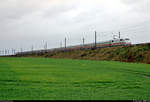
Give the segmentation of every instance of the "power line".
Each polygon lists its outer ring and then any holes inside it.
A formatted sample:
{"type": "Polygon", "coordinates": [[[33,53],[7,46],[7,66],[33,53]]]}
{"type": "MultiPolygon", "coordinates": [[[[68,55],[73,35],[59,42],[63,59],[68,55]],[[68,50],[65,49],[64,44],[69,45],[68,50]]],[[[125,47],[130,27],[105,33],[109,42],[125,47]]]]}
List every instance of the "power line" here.
{"type": "MultiPolygon", "coordinates": [[[[144,23],[137,24],[132,26],[122,27],[119,32],[119,37],[120,39],[122,35],[120,34],[123,33],[131,33],[134,35],[136,34],[133,34],[134,33],[139,33],[137,32],[141,33],[145,32],[143,33],[149,33],[150,31],[148,28],[148,27],[150,23],[150,22],[146,23],[148,22],[142,22],[144,23]]],[[[95,30],[95,42],[94,47],[97,47],[97,40],[99,39],[96,39],[100,37],[99,36],[95,30]]],[[[0,54],[6,54],[4,55],[10,54],[11,50],[10,51],[5,49],[3,52],[1,49],[0,54]]],[[[110,35],[112,37],[111,33],[109,32],[111,31],[106,31],[108,32],[102,32],[102,35],[106,34],[104,35],[110,35]]],[[[85,38],[83,36],[82,42],[84,46],[85,44],[85,38]]],[[[44,45],[44,49],[47,50],[47,41],[44,45]]],[[[65,37],[65,49],[67,46],[67,40],[65,37]]],[[[118,39],[118,31],[117,33],[115,29],[115,31],[117,34],[117,35],[114,35],[113,34],[113,38],[115,38],[115,36],[117,36],[118,39]]],[[[63,45],[63,41],[61,42],[60,43],[60,47],[64,46],[63,45]]],[[[16,53],[14,52],[12,48],[12,54],[16,53]]],[[[32,52],[33,50],[33,45],[31,48],[32,52]]],[[[21,52],[23,52],[23,50],[21,47],[21,52]]],[[[114,33],[114,30],[112,30],[113,31],[114,33]]],[[[80,40],[81,42],[81,39],[80,40]]]]}

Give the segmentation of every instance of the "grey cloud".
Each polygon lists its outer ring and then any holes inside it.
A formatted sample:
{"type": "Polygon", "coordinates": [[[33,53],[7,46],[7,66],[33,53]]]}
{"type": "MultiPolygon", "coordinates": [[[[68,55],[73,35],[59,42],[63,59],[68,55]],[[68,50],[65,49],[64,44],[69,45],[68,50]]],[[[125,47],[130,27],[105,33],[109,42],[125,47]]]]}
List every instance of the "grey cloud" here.
{"type": "Polygon", "coordinates": [[[52,19],[54,17],[58,17],[63,13],[71,10],[76,8],[76,6],[74,5],[67,5],[69,6],[63,5],[58,5],[60,6],[55,6],[49,7],[43,10],[43,15],[42,16],[48,19],[52,19]]]}
{"type": "MultiPolygon", "coordinates": [[[[149,9],[149,0],[114,0],[114,2],[111,1],[101,0],[47,0],[0,0],[0,36],[1,34],[0,43],[0,48],[21,46],[24,46],[24,49],[29,49],[30,46],[36,44],[37,49],[42,47],[43,41],[47,41],[50,48],[55,47],[59,47],[60,41],[64,42],[64,37],[68,37],[68,45],[73,44],[80,44],[84,35],[87,43],[89,42],[93,42],[94,37],[92,31],[97,30],[99,37],[98,36],[99,41],[112,39],[112,32],[116,31],[117,33],[120,28],[123,33],[122,37],[128,37],[135,40],[132,42],[136,43],[140,42],[141,34],[139,32],[136,37],[132,31],[128,32],[123,32],[122,28],[123,29],[129,30],[125,27],[132,25],[142,24],[143,25],[147,24],[146,21],[150,20],[149,9]],[[100,33],[106,31],[105,35],[100,33]],[[144,24],[140,22],[145,22],[144,24]],[[7,42],[12,42],[11,44],[7,42]]],[[[145,29],[147,32],[141,33],[144,35],[148,36],[148,29],[149,25],[147,25],[145,29]]],[[[144,37],[142,41],[148,41],[148,37],[144,37]]],[[[138,29],[134,29],[135,32],[138,29]]]]}
{"type": "MultiPolygon", "coordinates": [[[[0,19],[2,22],[11,20],[15,20],[22,19],[20,18],[26,15],[28,15],[37,11],[41,9],[45,3],[46,2],[42,2],[41,0],[1,0],[0,3],[0,19]]],[[[48,0],[44,0],[46,1],[48,0]]]]}
{"type": "Polygon", "coordinates": [[[150,10],[150,6],[148,5],[150,5],[150,1],[148,0],[135,0],[137,1],[133,0],[122,0],[122,2],[131,7],[134,11],[139,12],[143,14],[145,14],[150,15],[149,10],[150,10]]]}

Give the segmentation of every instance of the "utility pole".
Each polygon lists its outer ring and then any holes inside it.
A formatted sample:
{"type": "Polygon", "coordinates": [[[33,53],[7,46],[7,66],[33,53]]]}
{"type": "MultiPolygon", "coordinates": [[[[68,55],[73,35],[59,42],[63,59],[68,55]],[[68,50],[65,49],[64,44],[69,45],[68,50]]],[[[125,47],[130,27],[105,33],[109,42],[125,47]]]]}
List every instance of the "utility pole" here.
{"type": "Polygon", "coordinates": [[[47,52],[47,41],[44,46],[45,52],[47,52]]]}
{"type": "Polygon", "coordinates": [[[66,47],[66,41],[67,39],[65,37],[65,49],[66,47]]]}
{"type": "Polygon", "coordinates": [[[44,46],[44,50],[47,50],[47,42],[45,42],[44,46]]]}
{"type": "Polygon", "coordinates": [[[15,56],[15,50],[14,48],[13,53],[15,56]]]}
{"type": "Polygon", "coordinates": [[[5,56],[7,54],[7,50],[5,48],[5,56]]]}
{"type": "Polygon", "coordinates": [[[97,32],[95,30],[95,49],[97,47],[96,44],[97,36],[97,32]]]}
{"type": "Polygon", "coordinates": [[[83,46],[85,43],[85,38],[83,36],[83,46]]]}
{"type": "Polygon", "coordinates": [[[12,55],[14,55],[14,49],[12,47],[12,55]]]}
{"type": "Polygon", "coordinates": [[[32,54],[33,52],[34,46],[32,44],[31,48],[32,54]]]}
{"type": "Polygon", "coordinates": [[[7,52],[9,56],[9,48],[7,51],[7,52]]]}
{"type": "Polygon", "coordinates": [[[22,54],[23,51],[23,48],[20,48],[22,54]]]}
{"type": "Polygon", "coordinates": [[[121,34],[119,30],[119,40],[121,38],[120,35],[121,34]]]}
{"type": "Polygon", "coordinates": [[[112,32],[113,36],[113,40],[114,38],[115,40],[117,35],[114,35],[112,32]]]}

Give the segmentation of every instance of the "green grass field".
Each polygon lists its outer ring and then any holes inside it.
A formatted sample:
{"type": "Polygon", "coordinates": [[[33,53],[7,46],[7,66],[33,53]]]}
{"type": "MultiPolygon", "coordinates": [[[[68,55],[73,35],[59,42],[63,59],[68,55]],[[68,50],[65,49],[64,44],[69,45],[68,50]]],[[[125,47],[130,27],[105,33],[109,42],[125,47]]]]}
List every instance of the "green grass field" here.
{"type": "Polygon", "coordinates": [[[0,58],[0,100],[150,100],[150,65],[146,64],[123,63],[117,62],[98,61],[80,60],[61,59],[31,58],[0,58]]]}

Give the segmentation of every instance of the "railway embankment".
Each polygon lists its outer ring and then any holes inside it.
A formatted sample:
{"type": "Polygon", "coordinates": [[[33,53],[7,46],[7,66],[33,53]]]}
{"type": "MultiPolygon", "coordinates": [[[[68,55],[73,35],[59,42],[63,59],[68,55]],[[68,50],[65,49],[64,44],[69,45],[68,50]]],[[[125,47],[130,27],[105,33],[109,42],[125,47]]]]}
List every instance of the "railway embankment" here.
{"type": "Polygon", "coordinates": [[[95,49],[79,50],[68,51],[54,52],[38,53],[27,55],[23,55],[21,56],[32,57],[40,57],[57,58],[64,58],[77,59],[81,59],[96,60],[100,60],[115,61],[128,62],[145,63],[150,64],[150,44],[139,44],[141,45],[124,46],[115,47],[101,48],[95,49]]]}

